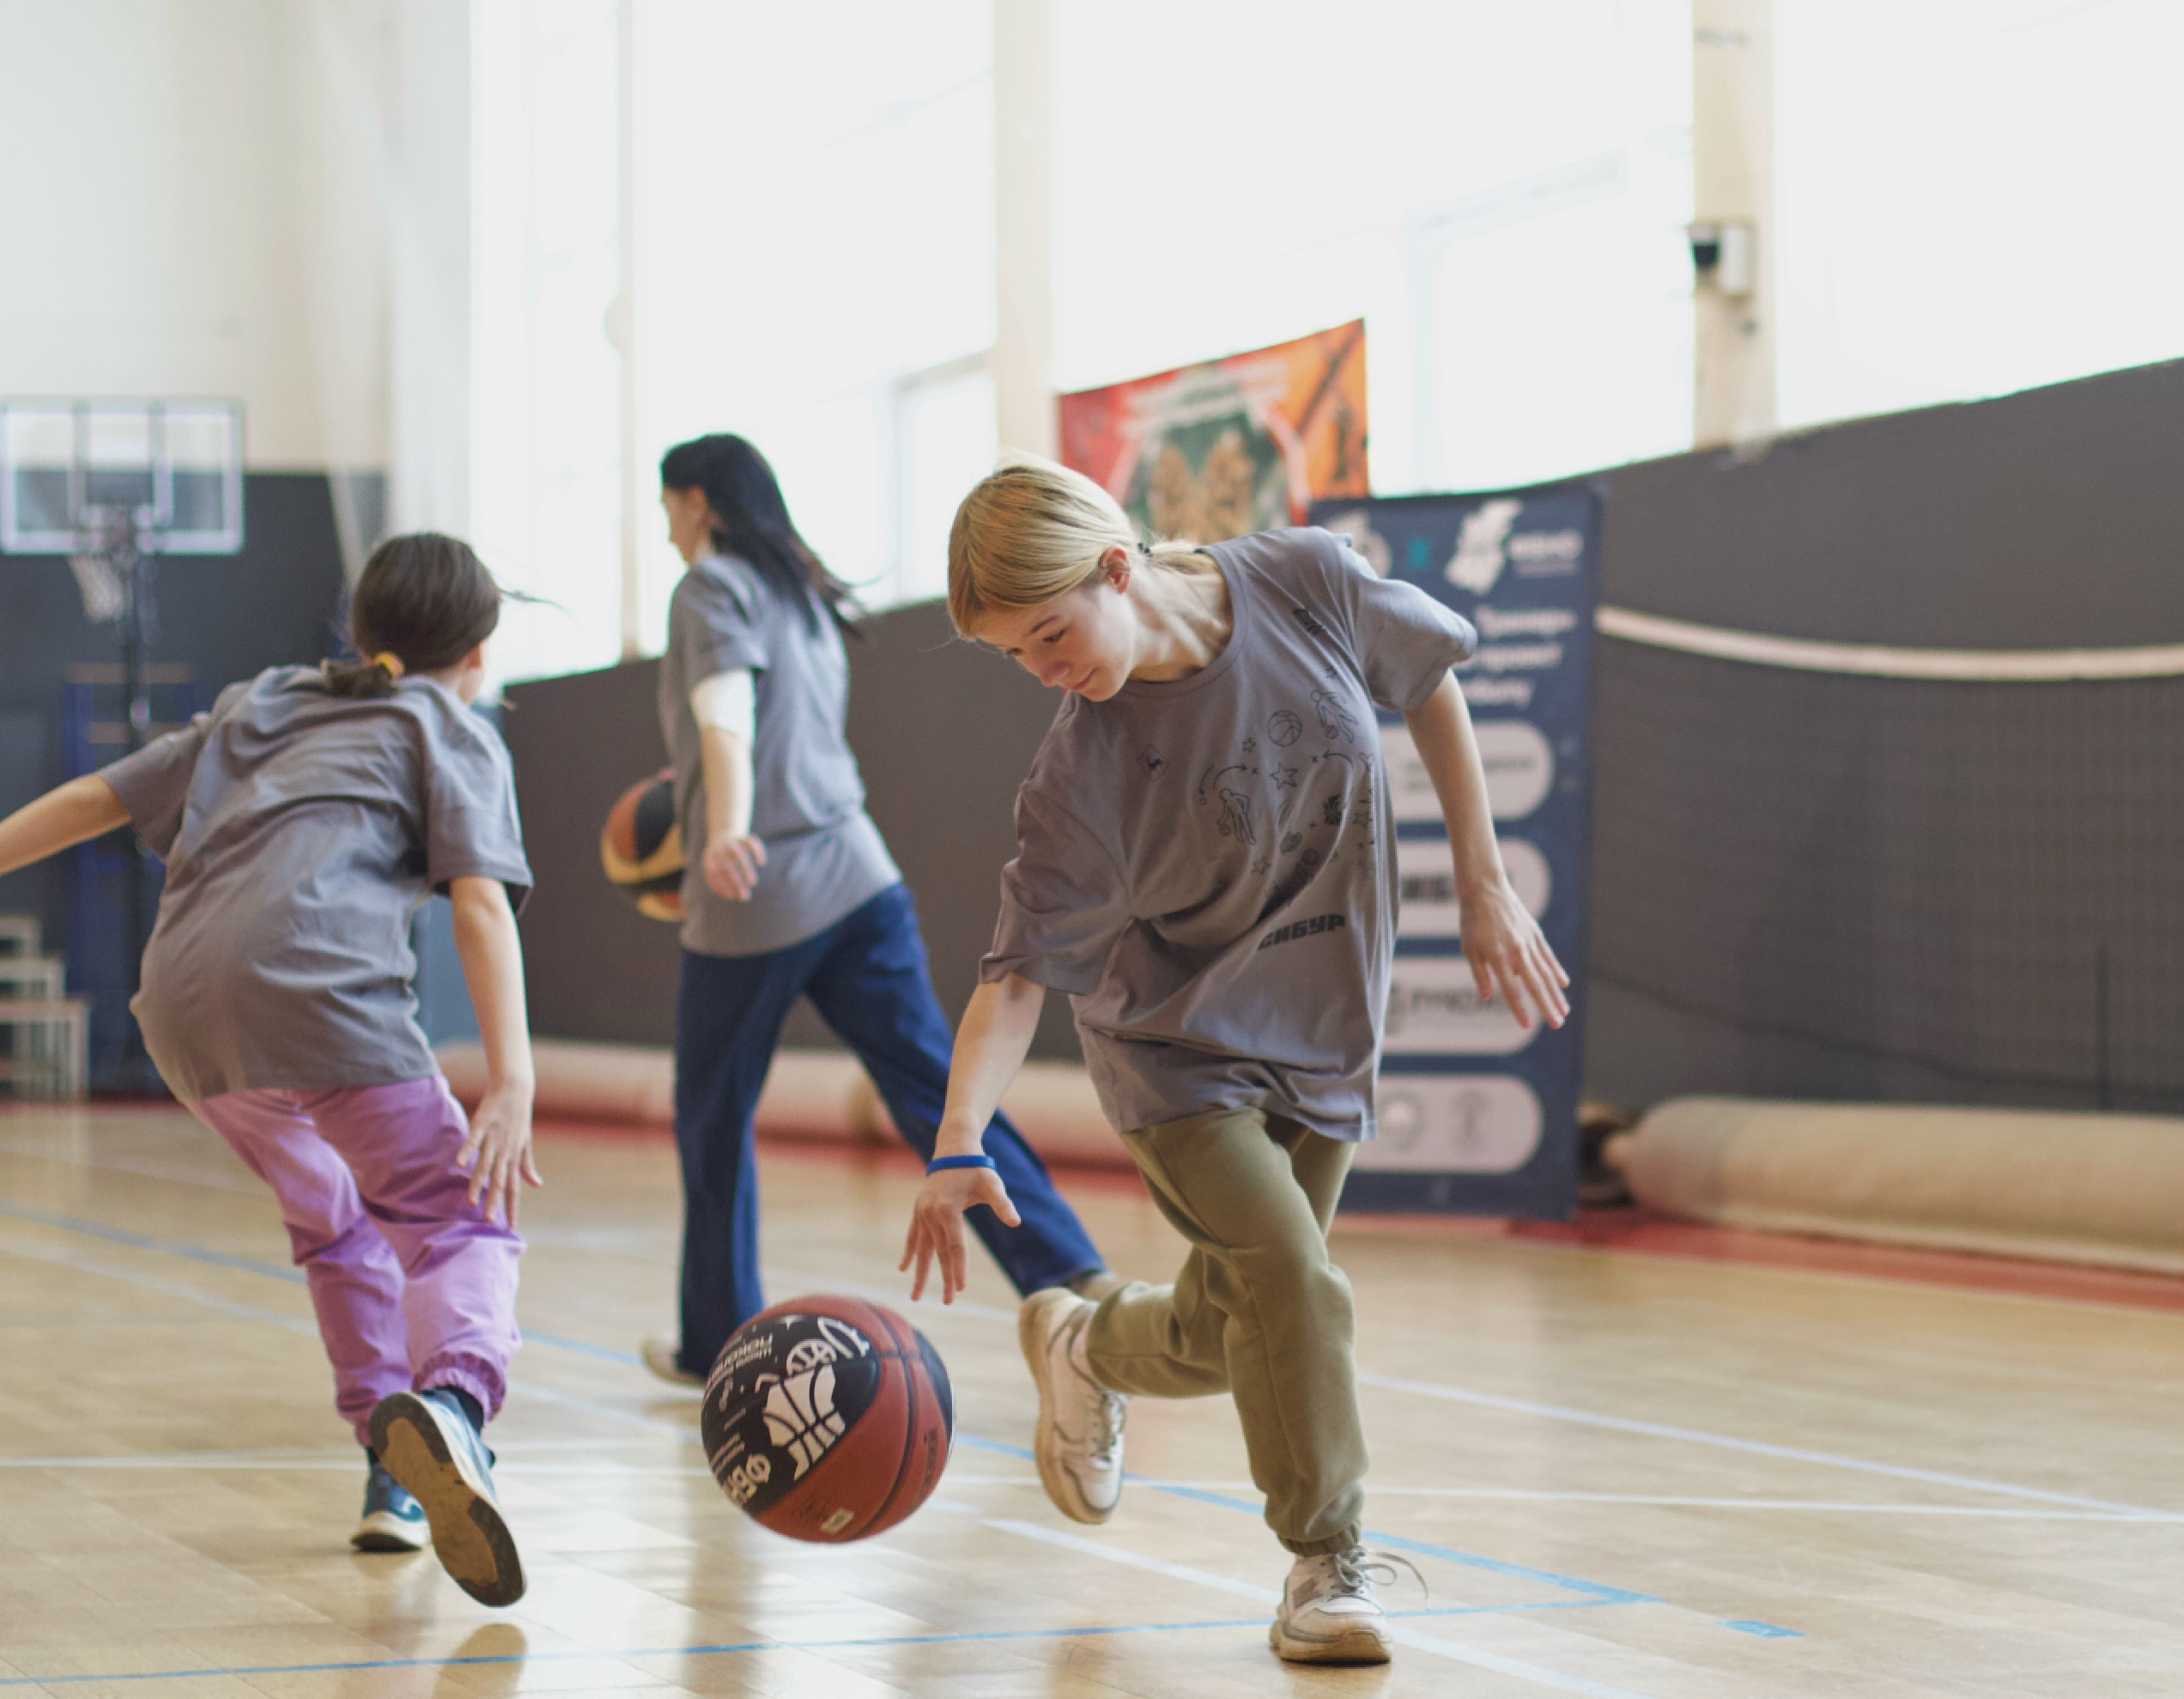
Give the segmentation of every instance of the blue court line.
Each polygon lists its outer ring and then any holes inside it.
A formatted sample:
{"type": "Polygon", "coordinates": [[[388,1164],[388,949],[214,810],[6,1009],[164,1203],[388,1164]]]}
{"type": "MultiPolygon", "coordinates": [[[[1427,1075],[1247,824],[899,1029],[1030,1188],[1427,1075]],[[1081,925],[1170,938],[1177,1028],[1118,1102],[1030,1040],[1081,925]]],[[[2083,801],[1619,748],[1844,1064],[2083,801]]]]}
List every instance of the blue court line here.
{"type": "MultiPolygon", "coordinates": [[[[305,1275],[293,1268],[183,1241],[165,1240],[86,1220],[0,1201],[0,1213],[115,1242],[298,1283],[305,1283],[305,1275]]],[[[1378,1531],[1366,1530],[1365,1538],[1386,1548],[1433,1556],[1458,1565],[1555,1586],[1604,1604],[1664,1603],[1659,1597],[1378,1531]]],[[[1174,1484],[1133,1474],[1125,1479],[1151,1490],[1260,1516],[1264,1507],[1243,1499],[1205,1490],[1174,1484]]],[[[635,1354],[526,1328],[525,1337],[547,1345],[633,1366],[642,1366],[635,1354]]],[[[1028,1460],[1035,1454],[1026,1447],[959,1433],[956,1443],[1028,1460]]],[[[1762,1624],[1738,1626],[1740,1631],[1782,1637],[1798,1633],[1762,1624]]]]}
{"type": "MultiPolygon", "coordinates": [[[[307,1277],[300,1270],[241,1254],[227,1253],[185,1241],[166,1240],[94,1222],[0,1201],[0,1214],[97,1238],[131,1247],[155,1251],[203,1263],[276,1279],[292,1284],[307,1284],[307,1277]]],[[[641,1368],[643,1360],[636,1354],[528,1327],[523,1330],[524,1338],[551,1347],[641,1368]]]]}
{"type": "MultiPolygon", "coordinates": [[[[785,1649],[810,1651],[981,1642],[1015,1641],[1261,1627],[1265,1617],[1006,1630],[971,1630],[914,1635],[795,1640],[761,1640],[622,1649],[592,1649],[350,1660],[256,1666],[209,1666],[149,1672],[0,1677],[0,1687],[197,1678],[221,1675],[235,1676],[353,1672],[361,1670],[517,1665],[555,1661],[613,1660],[735,1654],[785,1649]]],[[[1495,1605],[1454,1606],[1389,1611],[1390,1617],[1412,1618],[1588,1607],[1600,1602],[1586,1600],[1495,1605]]]]}
{"type": "Polygon", "coordinates": [[[307,1284],[306,1277],[298,1269],[188,1242],[163,1240],[95,1222],[0,1201],[0,1214],[137,1248],[154,1250],[198,1262],[250,1272],[296,1284],[307,1284]]]}

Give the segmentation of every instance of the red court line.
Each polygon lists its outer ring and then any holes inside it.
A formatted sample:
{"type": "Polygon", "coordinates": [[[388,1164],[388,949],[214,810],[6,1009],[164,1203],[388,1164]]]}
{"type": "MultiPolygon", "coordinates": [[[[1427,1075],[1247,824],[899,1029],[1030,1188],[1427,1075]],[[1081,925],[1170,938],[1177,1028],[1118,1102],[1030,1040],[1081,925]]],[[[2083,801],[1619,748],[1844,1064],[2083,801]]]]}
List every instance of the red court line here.
{"type": "Polygon", "coordinates": [[[2184,1314],[2184,1277],[2155,1272],[1732,1229],[1671,1220],[1635,1207],[1586,1211],[1572,1223],[1426,1216],[1344,1217],[1342,1231],[1436,1234],[1463,1233],[1622,1254],[1852,1276],[1865,1278],[2184,1314]]]}

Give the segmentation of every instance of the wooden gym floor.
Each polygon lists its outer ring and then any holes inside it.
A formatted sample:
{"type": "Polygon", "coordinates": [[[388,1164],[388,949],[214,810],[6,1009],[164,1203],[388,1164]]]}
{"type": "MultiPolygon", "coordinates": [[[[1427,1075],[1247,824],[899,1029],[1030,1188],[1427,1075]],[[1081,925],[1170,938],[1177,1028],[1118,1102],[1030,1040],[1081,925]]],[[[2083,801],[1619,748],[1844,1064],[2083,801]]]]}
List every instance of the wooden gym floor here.
{"type": "MultiPolygon", "coordinates": [[[[328,1407],[328,1375],[269,1193],[178,1110],[20,1108],[0,1113],[0,1694],[173,1698],[647,1691],[818,1696],[1210,1695],[1775,1696],[2045,1695],[2090,1699],[2184,1694],[2184,1316],[2133,1291],[2005,1279],[1970,1290],[1802,1254],[1722,1262],[1691,1238],[1646,1247],[1398,1223],[1344,1225],[1338,1246],[1358,1290],[1373,1539],[1411,1558],[1431,1587],[1390,1589],[1404,1643],[1388,1670],[1293,1671],[1271,1660],[1263,1630],[1285,1561],[1258,1520],[1232,1411],[1224,1400],[1134,1406],[1128,1437],[1135,1480],[1110,1525],[1078,1529],[1046,1506],[1022,1449],[1034,1405],[998,1275],[975,1261],[970,1302],[914,1312],[952,1368],[962,1430],[940,1494],[908,1524],[862,1545],[802,1548],[747,1525],[711,1483],[695,1439],[695,1399],[652,1383],[630,1355],[638,1336],[670,1321],[679,1204],[671,1148],[660,1138],[549,1132],[541,1141],[549,1187],[528,1203],[524,1350],[494,1445],[531,1592],[506,1613],[471,1605],[430,1557],[350,1554],[361,1463],[328,1407]]],[[[915,1174],[906,1162],[770,1152],[764,1166],[773,1293],[830,1287],[903,1302],[893,1265],[915,1174]]],[[[1122,1271],[1161,1278],[1178,1243],[1130,1184],[1092,1179],[1071,1189],[1122,1271]]]]}

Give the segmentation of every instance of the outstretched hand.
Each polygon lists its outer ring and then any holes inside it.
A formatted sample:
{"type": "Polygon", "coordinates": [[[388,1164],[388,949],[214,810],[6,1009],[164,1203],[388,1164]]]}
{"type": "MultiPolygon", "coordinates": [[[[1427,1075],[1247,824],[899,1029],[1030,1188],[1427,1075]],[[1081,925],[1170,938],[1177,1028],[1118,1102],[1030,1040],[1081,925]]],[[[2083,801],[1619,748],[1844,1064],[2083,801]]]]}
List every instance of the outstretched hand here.
{"type": "Polygon", "coordinates": [[[481,1204],[488,1220],[502,1220],[511,1229],[516,1226],[520,1182],[535,1187],[543,1185],[534,1162],[532,1146],[532,1107],[531,1092],[511,1088],[489,1089],[470,1119],[469,1132],[457,1156],[457,1165],[470,1174],[468,1194],[472,1204],[481,1204]]]}
{"type": "Polygon", "coordinates": [[[899,1271],[909,1271],[915,1261],[912,1300],[921,1298],[933,1259],[938,1259],[944,1303],[952,1303],[954,1295],[967,1286],[968,1255],[963,1212],[980,1204],[991,1207],[1004,1223],[1015,1228],[1021,1219],[996,1171],[986,1168],[959,1168],[928,1174],[917,1197],[899,1271]]]}
{"type": "Polygon", "coordinates": [[[1504,877],[1462,904],[1461,944],[1482,998],[1500,997],[1520,1026],[1529,1028],[1536,1018],[1551,1028],[1562,1027],[1571,1009],[1565,991],[1570,980],[1538,925],[1504,877]]]}

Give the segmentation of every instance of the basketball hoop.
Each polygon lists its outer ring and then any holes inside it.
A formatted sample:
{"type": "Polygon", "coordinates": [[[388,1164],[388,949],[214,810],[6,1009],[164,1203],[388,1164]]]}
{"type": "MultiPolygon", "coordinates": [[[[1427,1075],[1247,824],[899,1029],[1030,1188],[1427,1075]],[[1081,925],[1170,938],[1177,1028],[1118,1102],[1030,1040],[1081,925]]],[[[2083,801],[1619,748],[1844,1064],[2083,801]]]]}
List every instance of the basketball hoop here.
{"type": "MultiPolygon", "coordinates": [[[[148,678],[149,653],[158,635],[151,561],[158,555],[237,555],[243,544],[242,412],[236,402],[185,399],[0,400],[0,553],[68,557],[88,622],[121,626],[126,711],[124,740],[131,753],[143,746],[152,723],[148,678]]],[[[147,935],[142,840],[130,834],[130,989],[147,935]]]]}

